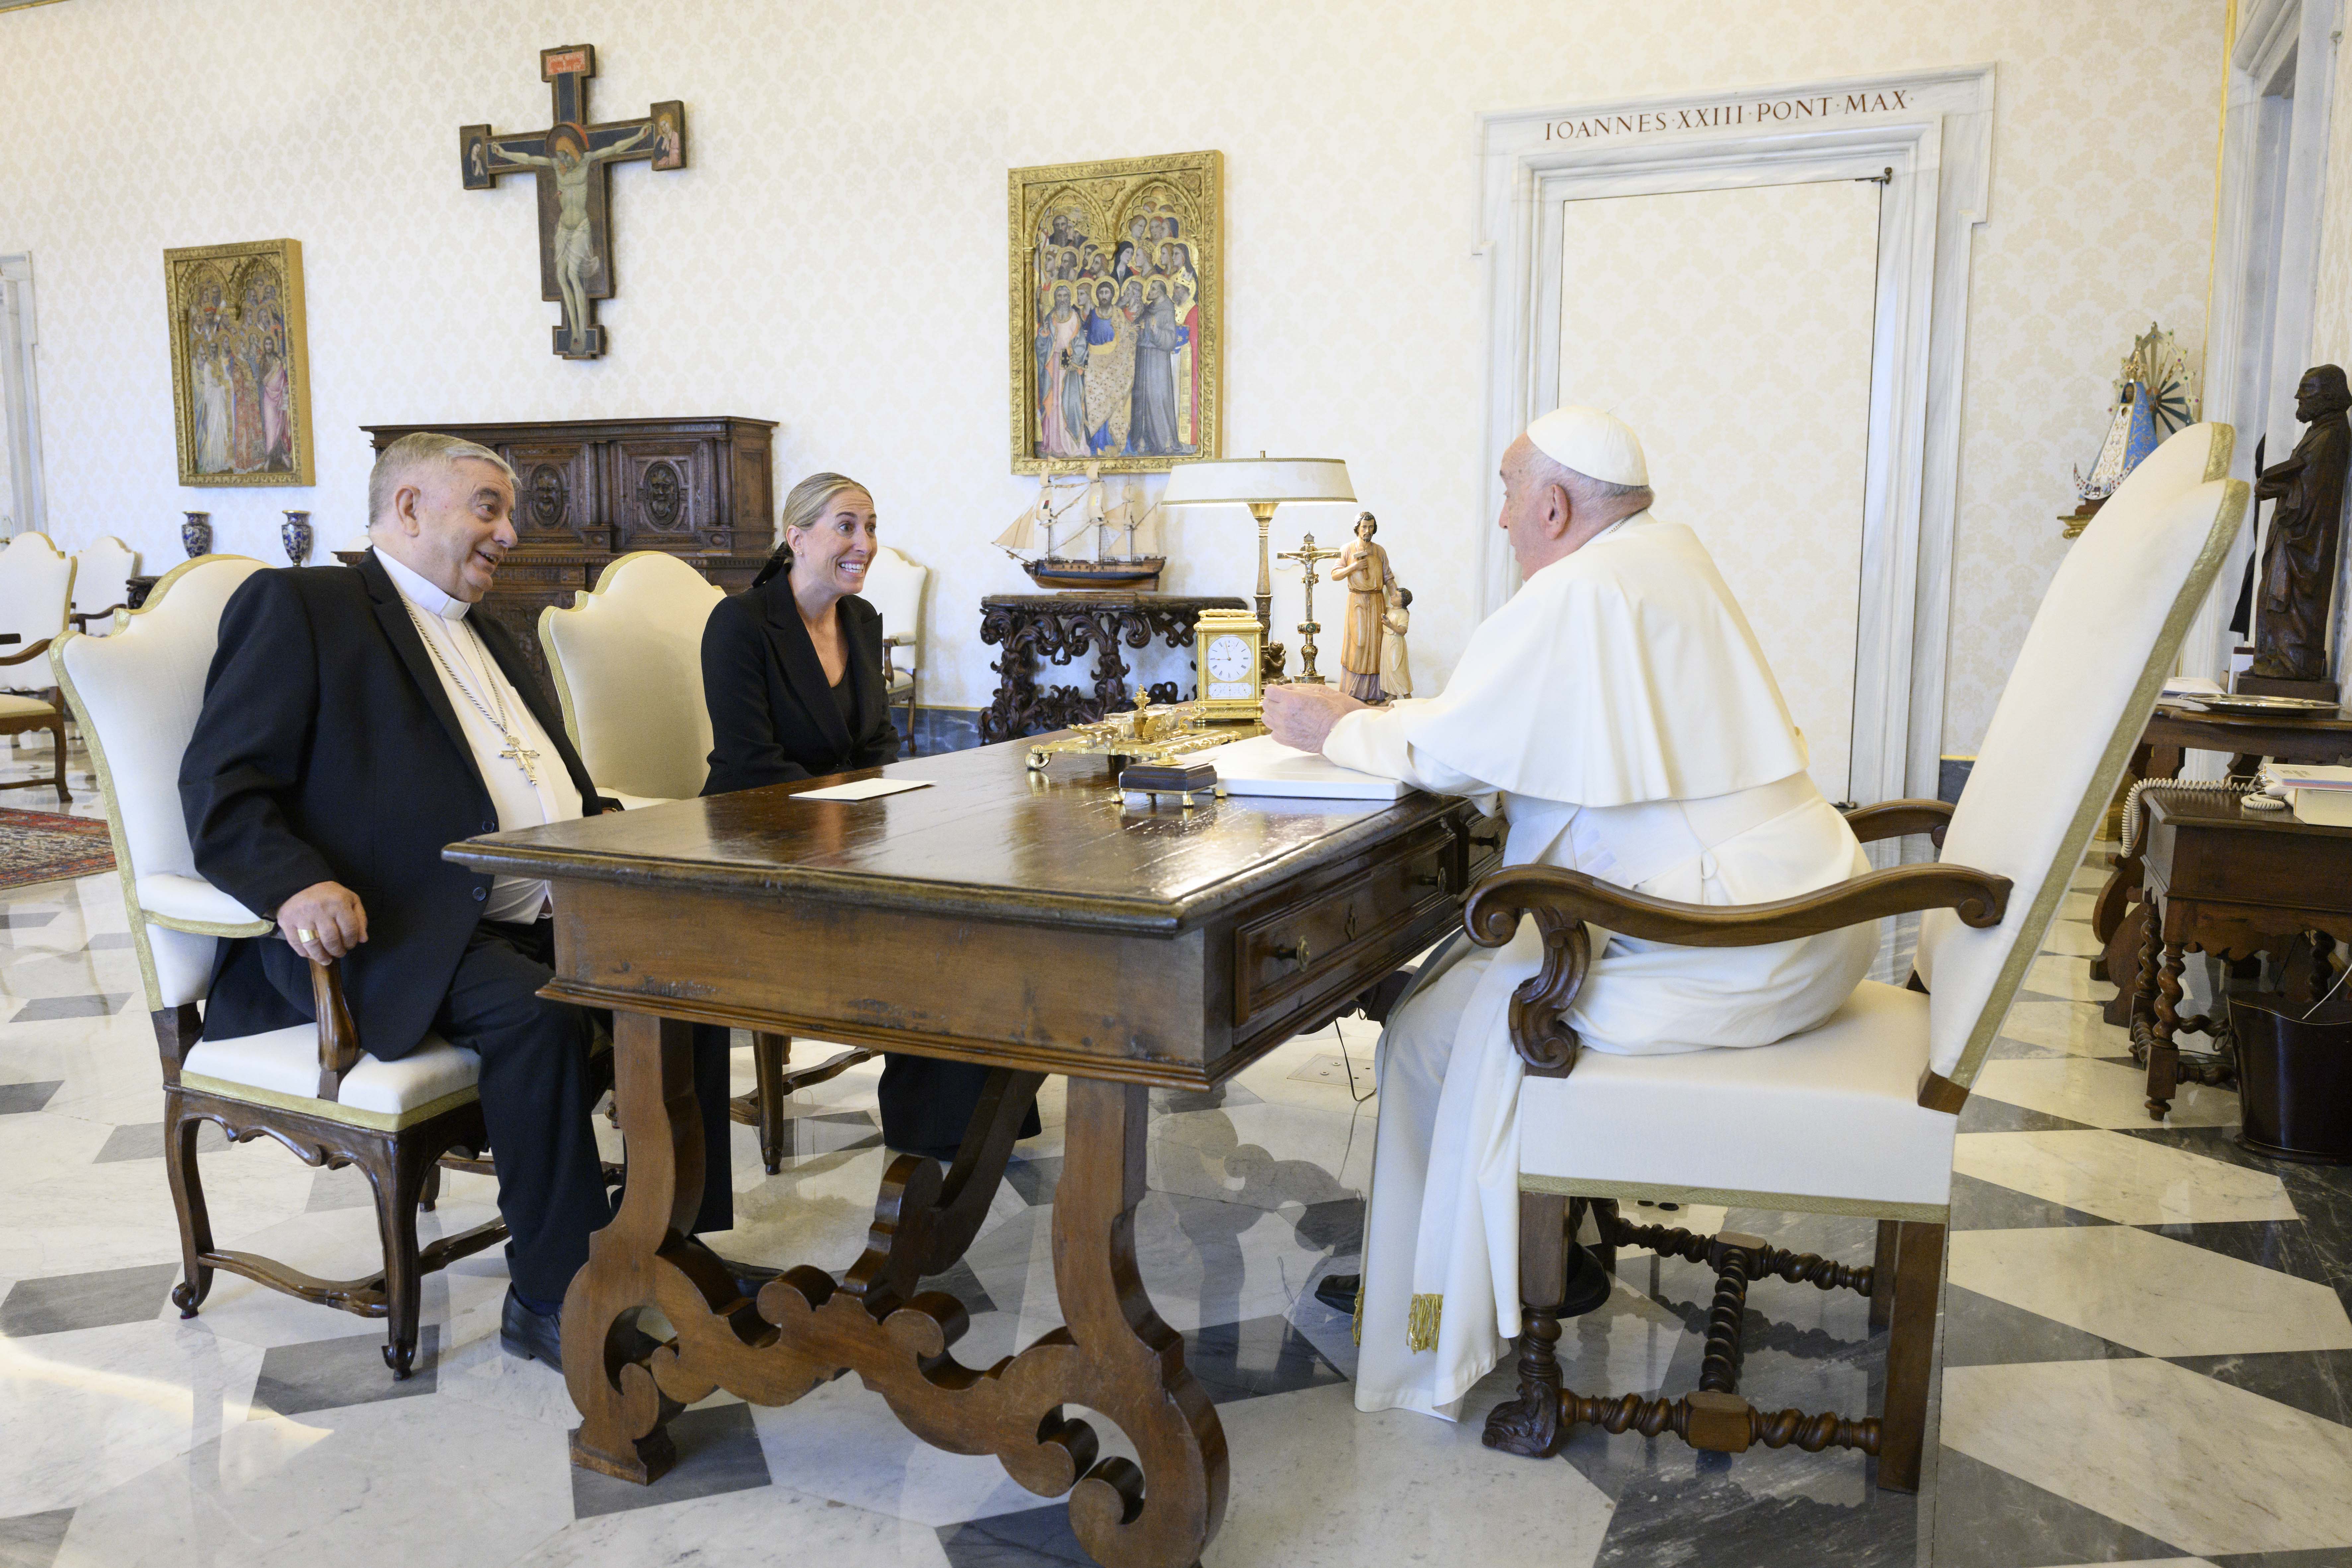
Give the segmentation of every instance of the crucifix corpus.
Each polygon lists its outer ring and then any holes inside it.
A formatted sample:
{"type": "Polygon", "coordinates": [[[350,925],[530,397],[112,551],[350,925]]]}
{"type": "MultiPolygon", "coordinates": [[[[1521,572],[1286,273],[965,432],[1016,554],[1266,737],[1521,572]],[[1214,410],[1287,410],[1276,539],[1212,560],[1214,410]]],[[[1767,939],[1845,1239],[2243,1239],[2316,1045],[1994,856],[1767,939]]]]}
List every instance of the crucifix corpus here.
{"type": "Polygon", "coordinates": [[[1297,562],[1301,570],[1305,619],[1298,627],[1303,638],[1301,673],[1294,679],[1301,684],[1326,684],[1325,679],[1316,669],[1318,651],[1314,637],[1322,628],[1315,619],[1312,603],[1313,588],[1318,581],[1317,567],[1320,563],[1339,557],[1344,552],[1317,547],[1313,533],[1304,534],[1302,547],[1297,551],[1279,553],[1276,559],[1297,562]]]}
{"type": "Polygon", "coordinates": [[[562,304],[562,320],[553,331],[553,352],[563,358],[592,359],[605,352],[604,330],[595,322],[595,301],[614,296],[610,249],[609,166],[617,161],[647,160],[656,170],[678,170],[686,165],[686,126],[682,101],[654,102],[643,119],[591,124],[588,120],[588,81],[595,73],[593,46],[578,44],[541,51],[542,80],[551,83],[552,123],[543,132],[499,136],[487,123],[460,127],[462,181],[467,189],[492,189],[502,174],[532,173],[537,180],[542,299],[562,304]]]}

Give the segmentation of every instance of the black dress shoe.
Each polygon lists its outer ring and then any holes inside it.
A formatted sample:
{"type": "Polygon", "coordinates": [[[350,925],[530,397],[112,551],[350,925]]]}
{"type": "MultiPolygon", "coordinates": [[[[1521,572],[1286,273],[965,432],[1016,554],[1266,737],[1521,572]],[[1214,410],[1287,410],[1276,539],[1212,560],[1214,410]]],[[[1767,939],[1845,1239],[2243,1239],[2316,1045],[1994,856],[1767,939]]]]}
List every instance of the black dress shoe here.
{"type": "Polygon", "coordinates": [[[1314,1288],[1313,1294],[1318,1301],[1334,1310],[1352,1316],[1360,1289],[1362,1278],[1360,1274],[1331,1274],[1324,1277],[1314,1288]]]}
{"type": "Polygon", "coordinates": [[[561,1371],[562,1362],[560,1313],[541,1314],[527,1307],[509,1285],[503,1303],[500,1331],[501,1346],[507,1353],[527,1360],[537,1359],[561,1371]]]}

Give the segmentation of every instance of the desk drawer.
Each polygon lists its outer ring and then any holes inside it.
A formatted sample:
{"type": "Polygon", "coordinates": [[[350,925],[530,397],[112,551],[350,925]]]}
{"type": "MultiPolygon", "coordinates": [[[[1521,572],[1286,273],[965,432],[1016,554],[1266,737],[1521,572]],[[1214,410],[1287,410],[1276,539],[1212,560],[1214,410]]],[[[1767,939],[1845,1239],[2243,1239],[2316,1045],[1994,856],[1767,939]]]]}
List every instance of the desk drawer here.
{"type": "MultiPolygon", "coordinates": [[[[1452,910],[1462,896],[1463,846],[1451,824],[1436,824],[1416,835],[1392,858],[1339,875],[1277,908],[1243,921],[1234,931],[1234,1022],[1244,1027],[1261,1016],[1286,1009],[1392,941],[1396,933],[1437,912],[1452,910]]],[[[1378,974],[1360,976],[1369,984],[1378,974]]]]}

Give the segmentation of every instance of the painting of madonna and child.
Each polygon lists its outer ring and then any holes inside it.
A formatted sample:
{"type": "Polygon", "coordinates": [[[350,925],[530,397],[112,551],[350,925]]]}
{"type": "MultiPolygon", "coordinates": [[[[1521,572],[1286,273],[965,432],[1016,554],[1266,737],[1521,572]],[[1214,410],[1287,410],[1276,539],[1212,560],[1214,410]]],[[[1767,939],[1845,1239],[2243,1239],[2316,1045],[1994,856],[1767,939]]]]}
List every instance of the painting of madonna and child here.
{"type": "Polygon", "coordinates": [[[1106,470],[1164,469],[1176,459],[1217,456],[1220,321],[1221,154],[1211,153],[1013,171],[1015,407],[1014,468],[1024,473],[1097,462],[1106,470]]]}
{"type": "Polygon", "coordinates": [[[166,251],[167,295],[171,307],[173,380],[181,485],[310,485],[312,481],[299,247],[290,239],[166,251]]]}

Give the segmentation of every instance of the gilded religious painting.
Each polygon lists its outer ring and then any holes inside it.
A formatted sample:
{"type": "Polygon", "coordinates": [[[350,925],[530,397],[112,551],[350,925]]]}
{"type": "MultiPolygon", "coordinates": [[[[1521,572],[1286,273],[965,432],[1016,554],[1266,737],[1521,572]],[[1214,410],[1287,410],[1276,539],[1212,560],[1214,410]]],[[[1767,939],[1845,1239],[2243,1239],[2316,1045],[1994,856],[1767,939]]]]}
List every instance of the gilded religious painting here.
{"type": "Polygon", "coordinates": [[[1213,152],[1013,170],[1009,181],[1013,469],[1032,473],[1097,464],[1105,471],[1163,471],[1181,459],[1221,455],[1222,153],[1213,152]]]}
{"type": "Polygon", "coordinates": [[[314,482],[299,243],[281,240],[165,250],[178,472],[182,486],[309,486],[314,482]]]}

